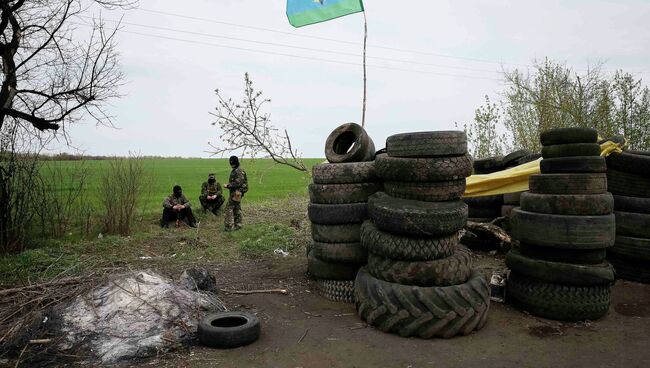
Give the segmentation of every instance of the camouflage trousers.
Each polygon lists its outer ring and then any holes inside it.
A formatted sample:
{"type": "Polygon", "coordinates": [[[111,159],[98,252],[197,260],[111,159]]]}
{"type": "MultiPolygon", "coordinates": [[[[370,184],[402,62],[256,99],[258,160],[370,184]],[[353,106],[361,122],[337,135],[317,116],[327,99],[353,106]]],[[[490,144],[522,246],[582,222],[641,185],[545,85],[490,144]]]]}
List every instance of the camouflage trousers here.
{"type": "Polygon", "coordinates": [[[225,229],[228,230],[237,229],[242,227],[242,219],[241,202],[236,202],[231,199],[229,199],[225,207],[224,220],[225,229]]]}

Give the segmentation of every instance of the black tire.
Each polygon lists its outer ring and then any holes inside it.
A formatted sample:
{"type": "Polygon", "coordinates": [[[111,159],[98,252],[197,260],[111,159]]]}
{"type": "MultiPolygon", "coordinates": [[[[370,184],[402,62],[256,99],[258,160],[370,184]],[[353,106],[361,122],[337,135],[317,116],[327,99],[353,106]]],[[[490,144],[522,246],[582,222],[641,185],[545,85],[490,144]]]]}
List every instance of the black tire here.
{"type": "Polygon", "coordinates": [[[520,203],[521,194],[525,192],[514,192],[512,193],[507,193],[503,194],[503,204],[506,205],[519,205],[520,203]]]}
{"type": "Polygon", "coordinates": [[[605,159],[603,157],[595,156],[576,156],[572,157],[564,157],[543,159],[540,163],[540,170],[542,174],[565,173],[605,173],[607,170],[605,159]]]}
{"type": "Polygon", "coordinates": [[[519,247],[522,254],[532,258],[556,262],[561,262],[579,264],[598,264],[604,262],[606,255],[606,250],[604,249],[589,250],[577,249],[560,249],[549,247],[542,247],[521,243],[519,247]]]}
{"type": "Polygon", "coordinates": [[[384,192],[393,197],[398,198],[432,202],[435,201],[444,201],[458,199],[465,193],[466,183],[465,179],[456,180],[435,182],[399,182],[387,181],[383,183],[384,192]]]}
{"type": "Polygon", "coordinates": [[[443,287],[422,287],[401,285],[380,280],[371,276],[366,269],[360,269],[355,282],[356,307],[360,318],[381,331],[395,333],[405,337],[414,336],[425,338],[439,337],[448,338],[458,335],[469,335],[472,331],[481,329],[486,324],[489,307],[489,285],[484,275],[477,271],[473,272],[469,280],[465,284],[443,287]]]}
{"type": "Polygon", "coordinates": [[[369,216],[378,228],[392,233],[414,236],[441,236],[451,234],[463,228],[467,219],[467,205],[460,200],[443,202],[426,202],[393,198],[382,192],[378,192],[369,198],[368,206],[369,216]]]}
{"type": "Polygon", "coordinates": [[[502,158],[501,156],[491,157],[473,160],[473,165],[474,173],[479,174],[487,174],[502,170],[503,169],[502,158]]]}
{"type": "Polygon", "coordinates": [[[528,155],[517,160],[516,163],[517,166],[534,161],[535,161],[541,158],[541,153],[534,153],[529,155],[528,155]]]}
{"type": "Polygon", "coordinates": [[[405,261],[395,260],[370,253],[368,255],[367,271],[373,276],[384,281],[405,285],[412,285],[425,287],[434,286],[447,286],[461,284],[468,280],[472,272],[471,268],[472,264],[471,256],[469,251],[466,247],[459,246],[454,253],[450,257],[427,261],[405,261]]]}
{"type": "Polygon", "coordinates": [[[565,128],[553,129],[545,131],[540,134],[540,138],[541,144],[545,146],[561,144],[578,143],[596,143],[598,139],[598,134],[596,130],[591,128],[585,128],[574,127],[570,128],[565,128]]]}
{"type": "Polygon", "coordinates": [[[313,242],[311,249],[314,256],[321,260],[329,262],[352,263],[366,263],[368,255],[366,250],[359,242],[355,243],[329,243],[313,242]]]}
{"type": "Polygon", "coordinates": [[[650,198],[650,177],[646,177],[628,173],[622,172],[613,169],[609,169],[607,173],[608,187],[609,191],[614,194],[631,197],[635,197],[650,198]]]}
{"type": "Polygon", "coordinates": [[[517,162],[521,159],[530,155],[533,153],[529,151],[524,149],[525,150],[518,150],[510,153],[504,156],[501,162],[501,164],[504,168],[508,168],[516,166],[518,166],[517,162]]]}
{"type": "Polygon", "coordinates": [[[309,184],[309,194],[311,203],[324,204],[337,204],[356,203],[367,202],[369,196],[382,189],[381,183],[356,183],[352,184],[309,184]]]}
{"type": "Polygon", "coordinates": [[[607,192],[608,185],[607,176],[603,174],[538,174],[536,175],[531,175],[529,179],[529,189],[531,193],[546,194],[602,194],[607,192]]]}
{"type": "Polygon", "coordinates": [[[404,158],[392,157],[382,154],[376,157],[376,168],[379,175],[384,181],[423,182],[457,180],[461,180],[472,174],[472,165],[471,156],[467,155],[431,158],[404,158]]]}
{"type": "Polygon", "coordinates": [[[360,228],[361,224],[324,225],[316,224],[311,224],[312,239],[317,242],[326,243],[356,243],[360,242],[360,228]]]}
{"type": "MultiPolygon", "coordinates": [[[[492,208],[496,207],[500,207],[504,202],[504,197],[501,193],[500,195],[477,196],[475,197],[464,197],[463,200],[468,206],[473,207],[492,208]]],[[[481,217],[480,215],[475,217],[481,217]]]]}
{"type": "Polygon", "coordinates": [[[252,343],[258,339],[260,335],[260,321],[256,316],[243,312],[234,311],[230,312],[224,312],[206,315],[199,323],[197,333],[200,343],[206,346],[223,349],[234,348],[247,345],[252,343]]]}
{"type": "Polygon", "coordinates": [[[615,234],[615,219],[613,214],[597,216],[575,216],[543,214],[513,209],[510,221],[514,236],[519,242],[540,246],[567,249],[600,249],[610,247],[614,244],[615,234]]]}
{"type": "Polygon", "coordinates": [[[451,256],[454,252],[458,244],[458,234],[456,233],[442,237],[411,237],[396,235],[379,230],[371,221],[365,221],[361,227],[361,243],[368,251],[381,256],[397,260],[408,261],[425,261],[443,258],[451,256]]]}
{"type": "Polygon", "coordinates": [[[480,207],[468,206],[468,216],[471,218],[495,218],[501,216],[501,206],[495,207],[480,207]]]}
{"type": "Polygon", "coordinates": [[[606,261],[599,264],[577,264],[549,261],[530,258],[522,254],[516,249],[512,249],[506,256],[506,265],[514,272],[539,281],[571,285],[595,285],[612,284],[615,280],[615,273],[613,267],[606,261]]]}
{"type": "Polygon", "coordinates": [[[319,279],[315,281],[320,295],[327,299],[335,302],[354,303],[354,280],[331,280],[319,279]]]}
{"type": "Polygon", "coordinates": [[[313,182],[319,184],[346,184],[353,183],[376,182],[380,180],[376,172],[374,161],[368,161],[370,162],[331,163],[323,163],[313,166],[312,173],[313,182]]]}
{"type": "Polygon", "coordinates": [[[638,262],[631,260],[624,259],[613,256],[608,256],[608,259],[615,269],[618,278],[621,279],[643,283],[650,284],[650,262],[638,262]]]}
{"type": "Polygon", "coordinates": [[[614,199],[611,193],[582,195],[578,194],[540,194],[527,192],[522,195],[520,207],[524,211],[540,213],[562,215],[592,216],[612,214],[614,206],[614,199]]]}
{"type": "Polygon", "coordinates": [[[345,123],[333,130],[328,137],[325,144],[325,156],[330,163],[339,163],[356,162],[371,161],[374,159],[375,149],[374,143],[363,128],[359,125],[354,123],[345,123]]]}
{"type": "Polygon", "coordinates": [[[600,156],[600,145],[597,143],[570,143],[568,144],[563,144],[544,146],[542,149],[542,155],[543,159],[564,157],[583,156],[600,156]]]}
{"type": "Polygon", "coordinates": [[[650,214],[633,213],[631,212],[615,211],[614,214],[616,218],[616,231],[617,235],[621,235],[639,238],[650,238],[650,214]]]}
{"type": "Polygon", "coordinates": [[[630,151],[625,151],[621,153],[611,153],[606,159],[608,168],[614,169],[618,171],[630,173],[641,176],[650,176],[650,156],[646,154],[641,154],[633,153],[630,151]]]}
{"type": "Polygon", "coordinates": [[[321,260],[314,256],[312,252],[308,256],[308,271],[311,276],[317,279],[340,280],[353,280],[356,276],[357,271],[363,265],[361,264],[328,262],[321,260]]]}
{"type": "Polygon", "coordinates": [[[650,198],[632,197],[618,195],[614,195],[614,209],[617,211],[623,211],[628,212],[650,214],[650,198]]]}
{"type": "Polygon", "coordinates": [[[433,131],[431,132],[423,132],[396,134],[388,137],[386,141],[386,146],[387,154],[392,157],[433,157],[444,156],[463,155],[467,153],[467,138],[465,132],[461,131],[433,131]]]}
{"type": "Polygon", "coordinates": [[[650,239],[644,238],[639,238],[620,235],[617,235],[614,246],[608,249],[608,254],[612,254],[621,258],[639,261],[650,262],[650,239]]]}
{"type": "Polygon", "coordinates": [[[507,282],[507,290],[508,300],[517,307],[538,316],[555,320],[566,321],[596,320],[606,315],[608,311],[611,297],[611,290],[610,285],[580,286],[573,286],[537,281],[515,272],[511,272],[507,282]]]}
{"type": "Polygon", "coordinates": [[[308,203],[308,218],[313,223],[324,225],[336,225],[352,223],[360,223],[368,218],[367,203],[336,204],[322,204],[308,203]]]}

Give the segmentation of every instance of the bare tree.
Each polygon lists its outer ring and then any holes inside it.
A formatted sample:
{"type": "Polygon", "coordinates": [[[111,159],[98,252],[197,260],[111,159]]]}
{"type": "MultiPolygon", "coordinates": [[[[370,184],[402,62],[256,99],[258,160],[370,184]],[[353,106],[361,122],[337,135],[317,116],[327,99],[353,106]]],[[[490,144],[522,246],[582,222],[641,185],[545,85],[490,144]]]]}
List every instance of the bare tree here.
{"type": "Polygon", "coordinates": [[[240,102],[236,102],[229,98],[224,98],[218,88],[215,92],[218,98],[218,104],[215,112],[209,112],[218,119],[211,125],[218,125],[222,133],[219,138],[223,144],[218,145],[210,144],[214,149],[213,155],[221,155],[231,152],[241,151],[242,156],[248,155],[252,157],[264,156],[270,158],[276,163],[288,166],[301,171],[309,172],[297,150],[293,148],[287,130],[281,132],[271,124],[270,114],[262,112],[263,105],[271,101],[262,97],[262,92],[254,90],[252,81],[246,72],[244,76],[245,82],[244,99],[240,102]]]}

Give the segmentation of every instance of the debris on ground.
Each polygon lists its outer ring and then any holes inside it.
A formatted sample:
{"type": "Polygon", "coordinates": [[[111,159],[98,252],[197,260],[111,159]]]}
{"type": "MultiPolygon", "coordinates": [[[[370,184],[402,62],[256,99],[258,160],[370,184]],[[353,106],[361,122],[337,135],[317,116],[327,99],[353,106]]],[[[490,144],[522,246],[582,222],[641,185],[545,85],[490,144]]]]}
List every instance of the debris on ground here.
{"type": "Polygon", "coordinates": [[[181,286],[188,290],[197,291],[199,290],[204,291],[214,291],[216,288],[216,280],[214,276],[210,274],[208,270],[204,268],[191,268],[183,271],[180,277],[179,282],[180,286],[181,286]]]}

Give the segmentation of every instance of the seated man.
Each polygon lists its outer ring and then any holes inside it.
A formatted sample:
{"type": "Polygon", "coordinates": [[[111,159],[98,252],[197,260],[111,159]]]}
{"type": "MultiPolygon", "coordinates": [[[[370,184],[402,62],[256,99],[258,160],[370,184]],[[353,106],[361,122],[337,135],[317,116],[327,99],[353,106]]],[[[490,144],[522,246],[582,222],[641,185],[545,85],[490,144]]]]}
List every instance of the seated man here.
{"type": "Polygon", "coordinates": [[[204,211],[204,212],[208,210],[217,215],[219,208],[223,205],[224,201],[221,185],[216,180],[215,173],[210,173],[207,181],[202,184],[201,193],[199,199],[204,211]]]}
{"type": "Polygon", "coordinates": [[[173,186],[173,193],[164,199],[163,204],[163,213],[161,221],[161,227],[168,227],[169,221],[175,221],[177,226],[182,220],[191,227],[196,227],[196,222],[192,213],[189,202],[186,197],[182,193],[182,188],[178,185],[173,186]]]}

